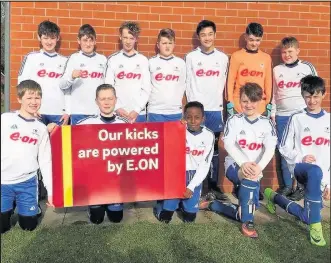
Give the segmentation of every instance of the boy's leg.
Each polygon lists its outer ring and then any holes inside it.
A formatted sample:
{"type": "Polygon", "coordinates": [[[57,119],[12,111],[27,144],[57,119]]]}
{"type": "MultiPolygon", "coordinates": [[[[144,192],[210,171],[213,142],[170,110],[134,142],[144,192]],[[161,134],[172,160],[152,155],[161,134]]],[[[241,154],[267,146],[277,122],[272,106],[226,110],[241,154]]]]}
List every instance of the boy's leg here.
{"type": "Polygon", "coordinates": [[[104,220],[105,210],[105,206],[103,205],[93,205],[88,207],[88,215],[91,223],[96,224],[101,224],[104,220]]]}
{"type": "Polygon", "coordinates": [[[201,196],[202,188],[202,184],[201,184],[195,188],[193,194],[191,198],[181,200],[183,207],[183,221],[189,223],[191,223],[195,221],[197,212],[199,211],[199,201],[201,196]]]}
{"type": "Polygon", "coordinates": [[[159,201],[153,209],[153,212],[156,218],[160,221],[165,223],[169,223],[172,219],[172,217],[174,213],[178,208],[180,200],[181,199],[169,199],[167,200],[159,201]]]}
{"type": "Polygon", "coordinates": [[[205,111],[205,126],[214,132],[215,138],[214,152],[211,164],[210,172],[206,179],[208,186],[208,190],[214,194],[217,199],[227,201],[229,200],[227,196],[222,192],[219,186],[219,152],[218,143],[221,132],[223,131],[224,125],[221,111],[205,111]]]}
{"type": "Polygon", "coordinates": [[[106,209],[107,216],[110,221],[114,223],[119,223],[123,218],[123,205],[122,203],[119,203],[115,204],[109,204],[106,209]]]}
{"type": "Polygon", "coordinates": [[[321,246],[326,245],[323,237],[321,224],[322,194],[320,187],[323,174],[319,166],[311,164],[305,163],[298,163],[295,168],[294,171],[295,176],[299,182],[305,185],[305,200],[303,208],[299,205],[293,201],[289,200],[281,195],[273,192],[271,189],[267,188],[265,191],[268,201],[267,207],[270,212],[274,214],[275,210],[272,204],[277,204],[287,212],[295,216],[303,222],[310,225],[311,243],[321,246]]]}
{"type": "MultiPolygon", "coordinates": [[[[292,189],[293,177],[290,172],[288,168],[286,160],[281,156],[280,155],[282,176],[284,185],[278,192],[279,193],[285,196],[289,196],[292,192],[292,189]]],[[[289,117],[287,116],[276,116],[275,121],[276,121],[276,125],[278,140],[278,145],[280,144],[283,136],[284,131],[286,127],[289,117]]]]}
{"type": "Polygon", "coordinates": [[[38,180],[37,175],[26,181],[21,183],[15,184],[14,189],[16,196],[16,203],[18,215],[18,219],[20,227],[24,230],[32,231],[37,227],[38,221],[38,214],[39,210],[38,199],[38,180]]]}
{"type": "Polygon", "coordinates": [[[1,184],[1,217],[0,222],[1,234],[4,233],[9,230],[11,226],[10,223],[10,219],[14,209],[13,205],[15,198],[15,193],[13,189],[12,185],[5,185],[1,184]]]}
{"type": "Polygon", "coordinates": [[[88,117],[95,116],[93,115],[76,114],[72,114],[70,118],[70,125],[76,125],[79,121],[88,117]]]}

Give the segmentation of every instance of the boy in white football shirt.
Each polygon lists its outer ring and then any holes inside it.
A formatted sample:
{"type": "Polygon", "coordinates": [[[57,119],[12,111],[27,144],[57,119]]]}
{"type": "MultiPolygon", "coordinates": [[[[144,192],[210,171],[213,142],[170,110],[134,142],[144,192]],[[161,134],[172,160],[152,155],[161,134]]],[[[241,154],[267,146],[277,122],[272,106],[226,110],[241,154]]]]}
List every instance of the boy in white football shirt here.
{"type": "Polygon", "coordinates": [[[263,116],[259,113],[259,105],[263,96],[263,90],[257,83],[246,83],[240,90],[240,106],[244,113],[232,115],[227,121],[223,137],[224,145],[228,155],[225,159],[225,172],[227,177],[234,185],[238,190],[238,195],[239,205],[224,203],[218,200],[201,203],[201,208],[206,208],[229,217],[235,220],[242,222],[241,230],[244,235],[253,238],[259,237],[254,226],[254,211],[259,205],[259,195],[260,181],[263,176],[263,171],[274,155],[274,151],[277,143],[277,137],[275,128],[270,118],[263,116]]]}
{"type": "Polygon", "coordinates": [[[154,209],[154,213],[157,219],[162,222],[168,223],[170,222],[175,211],[181,206],[183,214],[183,222],[194,222],[199,208],[199,201],[201,194],[203,180],[205,179],[209,171],[212,158],[215,138],[213,132],[201,124],[204,122],[204,106],[199,102],[194,101],[186,104],[184,110],[184,119],[187,125],[186,136],[186,180],[187,186],[186,190],[183,194],[183,199],[171,199],[158,202],[158,203],[154,209]]]}
{"type": "Polygon", "coordinates": [[[186,93],[187,101],[199,101],[204,105],[205,111],[205,126],[214,132],[216,138],[215,143],[214,152],[210,176],[208,176],[208,187],[219,199],[224,200],[229,199],[221,191],[218,186],[219,168],[218,141],[220,135],[223,130],[223,120],[222,116],[223,102],[223,93],[225,86],[227,76],[228,62],[228,56],[215,48],[214,43],[216,36],[216,26],[214,22],[207,20],[202,20],[198,25],[196,31],[198,38],[200,41],[200,46],[191,52],[187,54],[185,58],[187,71],[187,75],[186,84],[187,82],[186,93]]]}
{"type": "Polygon", "coordinates": [[[309,226],[310,232],[310,242],[315,245],[320,246],[325,246],[326,244],[323,234],[321,220],[322,198],[325,200],[330,200],[330,114],[324,110],[321,105],[326,93],[325,84],[323,79],[317,76],[308,75],[302,79],[300,83],[302,96],[306,104],[306,108],[292,115],[285,129],[279,148],[280,152],[287,162],[289,170],[296,178],[299,183],[303,184],[305,188],[304,207],[273,191],[269,187],[264,191],[267,198],[267,207],[270,213],[276,213],[276,204],[309,226]]]}
{"type": "Polygon", "coordinates": [[[70,102],[71,124],[74,125],[80,120],[98,113],[98,108],[93,99],[95,95],[95,92],[98,86],[104,83],[104,78],[106,66],[106,57],[96,52],[95,53],[96,39],[96,33],[93,27],[89,24],[85,24],[80,27],[78,34],[78,43],[80,46],[81,50],[71,55],[68,60],[66,65],[64,74],[61,80],[60,87],[61,89],[70,91],[70,102]]]}
{"type": "MultiPolygon", "coordinates": [[[[316,70],[312,64],[308,62],[300,60],[298,56],[300,52],[298,40],[294,37],[284,37],[281,42],[281,55],[283,63],[273,68],[273,76],[274,80],[273,89],[273,105],[271,115],[274,120],[275,120],[279,143],[280,144],[285,128],[291,115],[305,108],[306,106],[305,102],[301,94],[300,79],[308,75],[318,76],[316,70]]],[[[302,186],[298,184],[296,191],[292,193],[293,176],[288,169],[286,161],[282,156],[281,159],[281,168],[284,186],[277,192],[288,197],[292,200],[301,200],[304,196],[304,191],[302,186]]]]}
{"type": "Polygon", "coordinates": [[[152,88],[150,97],[148,103],[148,122],[156,122],[177,121],[182,119],[182,102],[186,86],[185,87],[186,73],[186,68],[184,60],[174,55],[173,52],[175,45],[175,32],[169,28],[161,29],[158,36],[157,45],[159,52],[157,55],[149,59],[149,66],[152,88]]]}
{"type": "Polygon", "coordinates": [[[68,111],[69,93],[62,90],[59,87],[60,80],[63,73],[67,58],[56,52],[56,46],[60,37],[60,28],[54,23],[50,21],[43,21],[38,26],[38,39],[42,47],[40,51],[30,53],[25,56],[18,75],[18,83],[24,80],[30,79],[35,81],[41,86],[43,94],[42,103],[38,115],[40,115],[42,121],[46,126],[50,123],[63,124],[67,124],[69,119],[68,111]]]}
{"type": "Polygon", "coordinates": [[[117,103],[115,107],[115,110],[118,115],[127,119],[132,123],[137,122],[146,122],[146,106],[151,90],[149,67],[147,58],[135,49],[140,31],[139,25],[135,22],[128,21],[121,24],[119,29],[120,35],[120,39],[122,46],[122,50],[113,54],[108,57],[105,83],[109,84],[115,87],[117,96],[117,103]]]}
{"type": "Polygon", "coordinates": [[[37,172],[39,168],[43,175],[44,183],[47,190],[50,204],[52,204],[52,174],[51,151],[49,136],[46,126],[35,117],[41,105],[42,90],[39,84],[32,80],[25,80],[18,84],[17,89],[18,100],[21,105],[20,110],[14,112],[4,113],[1,116],[1,218],[0,226],[2,234],[11,228],[10,219],[14,209],[14,202],[16,205],[19,225],[24,230],[33,231],[37,226],[40,213],[38,203],[38,179],[37,172]]]}
{"type": "MultiPolygon", "coordinates": [[[[108,84],[103,84],[96,88],[96,96],[95,101],[99,109],[100,114],[88,117],[78,122],[77,125],[96,124],[107,124],[126,123],[123,119],[119,117],[114,114],[114,110],[116,102],[116,93],[115,88],[108,84]]],[[[99,224],[103,222],[104,218],[105,212],[106,211],[108,217],[111,222],[117,223],[121,221],[123,217],[123,204],[109,204],[105,205],[97,205],[89,206],[89,209],[88,209],[90,221],[95,224],[99,224]]]]}

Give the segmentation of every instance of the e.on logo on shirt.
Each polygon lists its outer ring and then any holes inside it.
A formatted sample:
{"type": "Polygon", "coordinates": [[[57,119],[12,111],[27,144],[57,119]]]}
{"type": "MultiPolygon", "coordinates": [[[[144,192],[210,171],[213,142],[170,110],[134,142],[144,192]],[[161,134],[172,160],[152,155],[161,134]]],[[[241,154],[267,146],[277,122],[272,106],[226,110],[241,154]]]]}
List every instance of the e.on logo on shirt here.
{"type": "Polygon", "coordinates": [[[178,82],[179,80],[179,76],[170,74],[166,75],[161,74],[163,73],[159,73],[155,75],[155,80],[158,81],[163,81],[161,80],[170,81],[176,81],[178,82]]]}
{"type": "Polygon", "coordinates": [[[239,144],[241,148],[245,149],[245,148],[249,150],[258,150],[262,148],[263,144],[259,143],[252,142],[252,143],[247,144],[247,141],[244,139],[242,139],[238,141],[238,145],[239,144]]]}
{"type": "Polygon", "coordinates": [[[204,150],[191,149],[190,147],[186,147],[186,154],[190,154],[194,156],[200,156],[204,154],[204,150]]]}
{"type": "Polygon", "coordinates": [[[40,77],[46,77],[46,76],[50,78],[60,78],[62,75],[62,73],[52,72],[53,71],[49,72],[48,73],[45,69],[41,69],[43,70],[40,70],[37,72],[37,76],[40,77]]]}
{"type": "Polygon", "coordinates": [[[141,75],[140,73],[136,73],[130,72],[126,73],[123,71],[120,72],[115,76],[119,79],[125,79],[123,78],[130,79],[141,79],[141,75]]]}
{"type": "Polygon", "coordinates": [[[14,141],[19,141],[23,143],[31,144],[36,145],[38,141],[38,139],[37,138],[33,138],[28,136],[20,136],[22,135],[18,132],[15,132],[10,135],[10,139],[14,141]]]}
{"type": "Polygon", "coordinates": [[[196,76],[201,77],[207,76],[208,77],[213,76],[211,77],[216,76],[218,77],[220,73],[220,71],[208,70],[205,71],[204,69],[200,69],[196,71],[196,76]]]}
{"type": "Polygon", "coordinates": [[[280,88],[299,88],[301,86],[300,83],[301,82],[290,82],[292,81],[285,83],[283,80],[279,82],[278,81],[277,86],[280,88]]]}
{"type": "Polygon", "coordinates": [[[240,71],[240,75],[244,77],[250,76],[255,77],[259,77],[263,78],[263,72],[254,70],[250,70],[246,68],[247,69],[244,69],[240,71]]]}
{"type": "Polygon", "coordinates": [[[89,78],[87,77],[94,78],[103,78],[104,76],[104,74],[100,72],[89,72],[86,70],[82,70],[80,74],[80,77],[83,78],[89,78]]]}
{"type": "Polygon", "coordinates": [[[312,136],[305,136],[305,137],[301,139],[301,141],[302,145],[306,146],[310,146],[310,145],[314,144],[318,146],[323,145],[328,145],[329,147],[330,143],[330,139],[321,137],[319,137],[315,139],[312,138],[312,136]]]}

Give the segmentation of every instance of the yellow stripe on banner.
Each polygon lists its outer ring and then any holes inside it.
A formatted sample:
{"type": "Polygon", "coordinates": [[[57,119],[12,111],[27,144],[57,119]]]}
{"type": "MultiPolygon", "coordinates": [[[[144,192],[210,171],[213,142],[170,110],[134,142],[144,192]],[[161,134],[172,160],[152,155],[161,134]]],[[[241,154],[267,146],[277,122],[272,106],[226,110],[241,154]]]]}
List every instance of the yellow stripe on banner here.
{"type": "Polygon", "coordinates": [[[63,193],[64,207],[69,207],[73,206],[73,192],[72,171],[72,155],[71,134],[71,126],[69,125],[66,125],[62,126],[62,162],[63,168],[62,166],[63,172],[63,193]]]}

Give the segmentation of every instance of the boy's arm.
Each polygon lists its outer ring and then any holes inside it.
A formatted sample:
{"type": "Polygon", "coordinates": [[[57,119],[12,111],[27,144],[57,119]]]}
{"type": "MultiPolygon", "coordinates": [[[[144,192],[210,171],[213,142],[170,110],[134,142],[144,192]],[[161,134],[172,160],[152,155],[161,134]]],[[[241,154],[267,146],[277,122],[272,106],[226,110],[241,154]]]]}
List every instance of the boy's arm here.
{"type": "Polygon", "coordinates": [[[264,152],[262,157],[258,164],[260,166],[261,172],[266,167],[274,155],[275,150],[277,143],[277,135],[274,124],[273,123],[270,119],[269,121],[270,125],[270,128],[263,141],[264,148],[264,152]]]}
{"type": "Polygon", "coordinates": [[[190,57],[186,55],[184,58],[185,62],[186,72],[186,79],[185,92],[186,100],[187,102],[187,97],[188,97],[187,95],[190,91],[191,90],[190,88],[192,76],[192,72],[191,61],[190,57]]]}
{"type": "Polygon", "coordinates": [[[302,157],[299,152],[295,147],[295,138],[296,134],[295,127],[295,119],[293,115],[292,116],[287,124],[286,128],[285,128],[281,142],[279,146],[279,150],[282,156],[284,157],[288,164],[294,167],[296,163],[301,163],[302,161],[302,157]]]}
{"type": "Polygon", "coordinates": [[[230,117],[226,123],[224,131],[223,139],[224,143],[224,147],[227,152],[236,163],[240,168],[243,163],[250,161],[248,159],[242,151],[238,148],[239,146],[236,142],[236,135],[234,132],[234,120],[235,116],[231,117],[230,117]]]}
{"type": "Polygon", "coordinates": [[[210,147],[206,148],[206,149],[203,155],[203,159],[199,164],[195,174],[193,178],[187,187],[189,189],[193,192],[194,192],[195,187],[199,186],[203,181],[206,177],[210,168],[211,161],[213,156],[213,153],[215,138],[213,134],[213,140],[210,141],[211,144],[207,145],[210,147]]]}
{"type": "Polygon", "coordinates": [[[61,78],[60,83],[60,88],[64,90],[68,89],[73,85],[75,80],[77,80],[72,77],[72,73],[74,69],[74,62],[72,57],[68,57],[70,58],[68,59],[65,67],[64,72],[61,78]]]}
{"type": "Polygon", "coordinates": [[[270,56],[268,56],[268,60],[266,64],[267,68],[266,68],[265,85],[266,104],[270,104],[272,101],[273,89],[273,85],[272,68],[272,61],[270,56]]]}
{"type": "Polygon", "coordinates": [[[18,74],[18,84],[24,80],[31,79],[31,69],[32,65],[31,64],[31,60],[29,59],[29,55],[26,55],[23,60],[18,74]]]}
{"type": "Polygon", "coordinates": [[[234,103],[234,99],[233,96],[235,85],[237,74],[239,67],[239,65],[235,57],[232,55],[230,59],[228,73],[226,89],[226,98],[227,102],[230,102],[234,103]]]}
{"type": "Polygon", "coordinates": [[[48,196],[52,196],[53,195],[52,190],[52,178],[53,180],[52,173],[52,164],[51,151],[51,147],[48,132],[46,128],[40,143],[39,145],[38,156],[38,161],[41,172],[43,176],[43,178],[44,184],[47,190],[48,196]]]}
{"type": "Polygon", "coordinates": [[[114,74],[115,76],[114,68],[113,70],[111,60],[110,57],[107,61],[105,73],[105,84],[109,84],[113,86],[114,86],[115,81],[114,74]]]}
{"type": "Polygon", "coordinates": [[[151,92],[151,81],[149,67],[149,63],[147,58],[144,58],[144,60],[142,66],[142,75],[143,79],[142,83],[141,92],[139,98],[137,98],[137,100],[135,108],[133,110],[139,114],[146,106],[147,103],[151,92]]]}
{"type": "Polygon", "coordinates": [[[276,99],[277,89],[277,85],[275,77],[275,72],[273,72],[273,91],[272,102],[271,117],[273,117],[274,119],[276,112],[277,108],[276,107],[276,99]]]}

